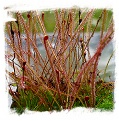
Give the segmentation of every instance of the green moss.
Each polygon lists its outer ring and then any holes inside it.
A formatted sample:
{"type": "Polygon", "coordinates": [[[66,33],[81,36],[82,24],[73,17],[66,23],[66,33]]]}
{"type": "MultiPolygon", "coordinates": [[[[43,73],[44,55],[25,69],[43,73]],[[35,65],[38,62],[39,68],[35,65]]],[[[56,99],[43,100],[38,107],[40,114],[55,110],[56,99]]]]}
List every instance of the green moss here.
{"type": "MultiPolygon", "coordinates": [[[[52,107],[48,106],[43,103],[40,106],[39,102],[40,98],[38,98],[38,97],[34,95],[32,91],[26,91],[28,92],[21,91],[20,95],[19,100],[15,101],[14,100],[11,106],[11,109],[14,109],[18,114],[22,114],[25,110],[26,109],[33,111],[41,111],[39,112],[47,111],[51,111],[55,110],[57,111],[61,111],[60,107],[59,109],[60,102],[59,98],[56,98],[56,99],[59,104],[58,106],[54,100],[54,103],[52,103],[52,107]]],[[[107,89],[102,89],[98,95],[97,97],[96,95],[96,107],[94,108],[99,109],[103,110],[101,111],[106,110],[111,110],[109,111],[113,110],[114,103],[113,101],[113,97],[114,97],[112,93],[112,92],[107,89]],[[110,94],[107,94],[108,93],[110,94]]],[[[85,94],[82,94],[81,99],[83,101],[83,105],[82,103],[77,97],[75,101],[73,107],[73,108],[78,107],[85,107],[85,103],[84,100],[85,94]]],[[[47,99],[44,101],[47,101],[47,104],[52,102],[53,102],[53,98],[49,92],[46,92],[44,93],[47,99]]],[[[90,107],[89,103],[87,106],[90,107]]]]}
{"type": "Polygon", "coordinates": [[[98,108],[102,110],[113,110],[114,104],[113,98],[113,94],[112,93],[110,94],[104,98],[104,100],[100,103],[101,104],[96,107],[97,108],[98,108]]]}

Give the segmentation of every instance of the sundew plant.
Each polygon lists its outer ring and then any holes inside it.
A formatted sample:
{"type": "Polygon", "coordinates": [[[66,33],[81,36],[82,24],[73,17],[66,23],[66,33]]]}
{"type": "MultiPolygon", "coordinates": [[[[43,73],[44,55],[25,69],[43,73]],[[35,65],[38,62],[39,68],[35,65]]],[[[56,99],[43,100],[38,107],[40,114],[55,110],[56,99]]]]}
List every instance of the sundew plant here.
{"type": "Polygon", "coordinates": [[[59,111],[67,109],[70,110],[76,107],[84,107],[97,109],[112,110],[113,108],[113,97],[114,81],[111,80],[107,82],[108,81],[104,78],[106,75],[106,70],[114,52],[110,53],[110,57],[105,66],[105,70],[99,70],[98,66],[100,59],[102,53],[105,47],[113,40],[114,30],[113,28],[114,26],[112,14],[112,11],[104,9],[80,9],[73,8],[69,9],[57,9],[51,12],[47,11],[30,11],[22,13],[18,12],[12,13],[17,21],[7,22],[5,26],[5,39],[6,47],[5,58],[9,68],[6,68],[6,77],[8,81],[8,85],[9,93],[12,98],[12,103],[10,108],[14,110],[19,114],[23,113],[26,109],[34,111],[59,111]],[[94,54],[91,54],[89,45],[93,36],[97,31],[101,34],[96,48],[94,54]],[[44,52],[41,51],[40,47],[42,47],[44,52]],[[103,73],[103,76],[100,74],[103,73]]]}

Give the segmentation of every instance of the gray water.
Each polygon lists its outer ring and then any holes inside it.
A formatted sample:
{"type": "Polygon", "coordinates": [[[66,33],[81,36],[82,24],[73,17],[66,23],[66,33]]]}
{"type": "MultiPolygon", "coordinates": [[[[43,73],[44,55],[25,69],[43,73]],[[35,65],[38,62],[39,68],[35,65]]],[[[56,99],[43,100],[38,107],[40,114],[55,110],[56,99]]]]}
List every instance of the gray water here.
{"type": "MultiPolygon", "coordinates": [[[[101,56],[100,60],[99,61],[98,69],[101,70],[102,70],[101,76],[103,76],[105,67],[110,57],[110,56],[112,53],[115,47],[115,43],[113,39],[105,48],[102,53],[101,56]]],[[[109,65],[106,71],[106,75],[105,80],[108,81],[114,81],[115,79],[115,57],[113,56],[110,61],[109,64],[109,65]]],[[[95,52],[98,45],[98,43],[100,38],[100,34],[99,33],[95,33],[90,42],[89,45],[91,55],[92,57],[95,52]]],[[[45,51],[44,47],[40,41],[37,35],[37,45],[39,50],[43,57],[44,56],[45,58],[45,51]]],[[[12,102],[12,99],[10,95],[9,96],[9,102],[8,100],[9,104],[9,108],[12,102]]],[[[6,47],[5,45],[6,49],[10,48],[6,45],[6,47]]],[[[8,69],[12,71],[12,69],[10,68],[8,69]]],[[[25,43],[22,44],[25,46],[25,43]]],[[[49,35],[51,35],[50,33],[49,35]]]]}

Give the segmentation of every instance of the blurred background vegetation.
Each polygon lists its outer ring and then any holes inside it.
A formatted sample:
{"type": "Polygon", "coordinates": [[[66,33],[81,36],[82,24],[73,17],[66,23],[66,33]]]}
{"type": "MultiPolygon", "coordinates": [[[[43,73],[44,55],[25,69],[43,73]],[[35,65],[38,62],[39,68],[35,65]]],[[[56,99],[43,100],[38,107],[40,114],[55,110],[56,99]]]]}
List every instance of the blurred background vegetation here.
{"type": "MultiPolygon", "coordinates": [[[[54,30],[56,22],[55,21],[55,15],[53,10],[48,10],[46,11],[41,11],[40,14],[43,12],[44,14],[44,24],[46,28],[46,30],[48,33],[52,33],[54,30]]],[[[96,25],[96,23],[102,11],[102,9],[96,9],[94,12],[93,16],[92,25],[92,29],[91,32],[93,30],[96,25]]],[[[108,17],[106,19],[108,20],[106,24],[105,22],[106,25],[106,29],[107,28],[109,24],[113,13],[111,9],[109,9],[107,15],[108,13],[108,17]]],[[[25,20],[28,21],[28,17],[27,16],[28,12],[23,12],[22,14],[25,20]]],[[[75,20],[78,20],[79,16],[78,17],[79,9],[76,10],[76,15],[75,20]]],[[[100,22],[99,25],[97,27],[96,31],[99,32],[100,30],[100,22]]],[[[81,13],[81,18],[83,18],[84,17],[86,12],[82,12],[84,13],[81,13]]],[[[40,31],[40,27],[38,26],[37,25],[37,30],[40,31]]],[[[12,12],[13,15],[16,19],[16,16],[14,12],[12,12]]],[[[84,26],[85,31],[86,30],[86,26],[84,26]]],[[[22,29],[21,32],[23,32],[22,29]]]]}
{"type": "MultiPolygon", "coordinates": [[[[54,12],[52,11],[44,11],[44,16],[45,14],[44,18],[45,16],[44,21],[44,22],[47,32],[53,32],[54,31],[55,23],[55,19],[54,12]]],[[[92,30],[94,28],[99,17],[102,11],[102,9],[96,9],[94,15],[93,14],[93,19],[92,23],[93,21],[92,26],[92,30]]],[[[112,12],[110,9],[108,12],[108,19],[107,17],[108,22],[104,24],[106,24],[106,26],[107,28],[109,24],[112,16],[112,12]]],[[[96,30],[96,31],[100,31],[100,26],[98,26],[96,30]]],[[[76,18],[75,19],[79,18],[78,17],[78,12],[79,12],[77,9],[76,18]]],[[[84,17],[85,13],[84,13],[80,16],[83,17],[84,17]]],[[[84,29],[86,27],[85,25],[84,29]]]]}

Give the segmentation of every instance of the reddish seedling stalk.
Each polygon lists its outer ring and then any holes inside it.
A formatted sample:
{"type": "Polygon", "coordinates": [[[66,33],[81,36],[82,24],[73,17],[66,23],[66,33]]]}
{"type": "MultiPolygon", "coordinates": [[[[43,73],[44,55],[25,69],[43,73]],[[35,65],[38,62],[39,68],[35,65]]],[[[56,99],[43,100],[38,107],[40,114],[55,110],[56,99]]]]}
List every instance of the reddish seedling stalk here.
{"type": "Polygon", "coordinates": [[[44,24],[44,12],[42,12],[42,21],[44,24]]]}
{"type": "MultiPolygon", "coordinates": [[[[28,19],[28,26],[29,34],[31,34],[32,33],[31,30],[32,25],[31,24],[31,13],[30,11],[27,15],[28,19]]],[[[25,38],[27,39],[26,43],[27,41],[27,51],[30,55],[31,52],[30,47],[30,43],[29,38],[25,38]]],[[[29,55],[27,56],[28,62],[30,65],[30,56],[29,55]]],[[[29,36],[31,35],[27,35],[29,36]]]]}
{"type": "MultiPolygon", "coordinates": [[[[59,79],[58,81],[56,74],[57,75],[55,70],[54,67],[53,62],[52,64],[53,60],[51,60],[52,58],[50,60],[50,56],[47,48],[48,36],[46,34],[44,37],[44,44],[48,58],[49,58],[50,63],[52,70],[54,76],[55,74],[55,78],[54,78],[56,82],[57,89],[58,89],[58,93],[61,94],[59,92],[60,92],[59,83],[58,84],[59,79]]],[[[61,101],[61,96],[60,94],[59,96],[59,97],[61,101]]]]}
{"type": "Polygon", "coordinates": [[[26,62],[23,62],[22,71],[23,71],[22,74],[21,85],[24,90],[25,88],[25,84],[24,86],[25,82],[24,76],[25,72],[25,68],[26,62]]]}

